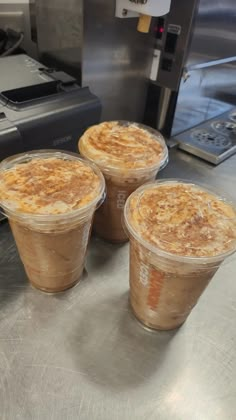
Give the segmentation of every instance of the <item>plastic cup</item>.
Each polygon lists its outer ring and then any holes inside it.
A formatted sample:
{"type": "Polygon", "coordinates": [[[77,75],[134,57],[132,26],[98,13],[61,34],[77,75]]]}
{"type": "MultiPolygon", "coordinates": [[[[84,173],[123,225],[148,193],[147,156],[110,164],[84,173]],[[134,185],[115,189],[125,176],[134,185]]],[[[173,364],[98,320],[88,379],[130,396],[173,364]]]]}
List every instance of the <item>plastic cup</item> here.
{"type": "Polygon", "coordinates": [[[133,193],[127,201],[124,212],[124,222],[130,238],[130,301],[132,309],[136,317],[144,326],[158,330],[168,330],[177,328],[184,323],[206,287],[224,260],[236,250],[236,213],[234,204],[228,200],[202,187],[184,181],[172,180],[164,180],[143,186],[133,193]]]}
{"type": "Polygon", "coordinates": [[[79,150],[82,156],[98,165],[105,177],[107,194],[103,204],[96,213],[93,226],[96,233],[102,238],[114,243],[127,242],[128,238],[122,225],[123,211],[126,200],[133,191],[146,182],[154,181],[159,170],[163,168],[168,162],[168,151],[164,139],[158,131],[140,124],[123,121],[112,121],[99,124],[88,129],[79,141],[79,150]]]}
{"type": "Polygon", "coordinates": [[[104,179],[99,169],[92,164],[79,158],[76,154],[57,151],[42,150],[14,156],[3,161],[0,165],[0,204],[9,221],[19,253],[29,280],[33,286],[47,292],[58,292],[68,289],[78,282],[83,271],[87,247],[91,229],[91,225],[95,210],[103,198],[105,185],[104,179]],[[59,172],[54,173],[54,169],[59,172]]]}

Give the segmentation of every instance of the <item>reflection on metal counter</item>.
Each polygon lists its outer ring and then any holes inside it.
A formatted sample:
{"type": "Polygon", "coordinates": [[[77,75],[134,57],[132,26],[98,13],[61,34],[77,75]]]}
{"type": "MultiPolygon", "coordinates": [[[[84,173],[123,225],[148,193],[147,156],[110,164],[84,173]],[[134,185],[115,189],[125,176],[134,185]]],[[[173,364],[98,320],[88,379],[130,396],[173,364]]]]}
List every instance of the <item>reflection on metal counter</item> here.
{"type": "Polygon", "coordinates": [[[220,0],[214,4],[214,8],[209,0],[173,0],[169,14],[163,18],[159,18],[155,30],[156,45],[153,63],[157,63],[152,73],[145,115],[145,122],[157,128],[177,143],[180,143],[180,147],[215,164],[220,162],[235,152],[235,140],[231,134],[227,137],[226,133],[231,130],[227,128],[217,136],[211,125],[213,121],[224,120],[224,126],[229,127],[228,113],[236,104],[235,72],[236,68],[235,45],[236,40],[235,35],[236,16],[234,0],[220,0]],[[209,125],[205,122],[209,120],[209,125]]]}

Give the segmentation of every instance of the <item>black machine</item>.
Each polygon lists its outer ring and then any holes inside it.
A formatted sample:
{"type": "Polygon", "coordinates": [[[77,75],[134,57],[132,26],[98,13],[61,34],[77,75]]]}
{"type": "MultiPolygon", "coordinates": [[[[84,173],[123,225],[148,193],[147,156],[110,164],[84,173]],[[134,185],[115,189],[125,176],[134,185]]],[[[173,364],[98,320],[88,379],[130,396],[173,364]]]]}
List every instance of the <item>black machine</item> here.
{"type": "Polygon", "coordinates": [[[21,54],[8,57],[0,58],[0,160],[14,154],[31,150],[47,148],[52,148],[76,151],[78,139],[88,127],[99,122],[101,113],[101,105],[99,99],[86,88],[82,88],[77,84],[77,80],[63,72],[47,68],[26,55],[21,54]]]}

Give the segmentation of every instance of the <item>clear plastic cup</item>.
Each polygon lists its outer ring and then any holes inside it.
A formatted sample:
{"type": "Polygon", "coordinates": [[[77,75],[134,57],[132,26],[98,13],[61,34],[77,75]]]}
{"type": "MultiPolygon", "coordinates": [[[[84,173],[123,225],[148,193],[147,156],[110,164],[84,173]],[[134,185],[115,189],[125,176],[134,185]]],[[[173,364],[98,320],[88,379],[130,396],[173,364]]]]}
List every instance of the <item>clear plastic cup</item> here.
{"type": "Polygon", "coordinates": [[[76,154],[53,150],[41,150],[14,156],[3,161],[0,165],[0,204],[4,213],[8,218],[21,259],[30,282],[37,288],[47,292],[58,292],[69,288],[78,282],[83,271],[86,251],[90,234],[92,220],[97,207],[104,197],[105,182],[100,170],[90,163],[81,159],[76,154]],[[27,165],[35,165],[33,169],[27,165]],[[72,169],[69,165],[74,165],[72,169]]]}
{"type": "Polygon", "coordinates": [[[94,229],[97,234],[104,239],[114,243],[120,243],[128,240],[122,224],[123,211],[126,200],[132,192],[142,185],[147,182],[154,181],[159,170],[163,168],[168,162],[168,151],[164,139],[160,133],[155,130],[144,125],[125,121],[112,121],[99,124],[88,129],[79,141],[79,150],[82,156],[98,165],[104,175],[106,182],[107,195],[103,204],[95,214],[94,225],[94,229]]]}
{"type": "Polygon", "coordinates": [[[127,201],[124,212],[124,222],[130,238],[130,301],[132,309],[137,319],[144,325],[152,329],[168,330],[176,328],[183,324],[206,287],[226,257],[234,253],[236,249],[236,214],[235,205],[228,199],[210,191],[206,188],[186,181],[170,180],[164,180],[143,186],[133,193],[127,201]]]}

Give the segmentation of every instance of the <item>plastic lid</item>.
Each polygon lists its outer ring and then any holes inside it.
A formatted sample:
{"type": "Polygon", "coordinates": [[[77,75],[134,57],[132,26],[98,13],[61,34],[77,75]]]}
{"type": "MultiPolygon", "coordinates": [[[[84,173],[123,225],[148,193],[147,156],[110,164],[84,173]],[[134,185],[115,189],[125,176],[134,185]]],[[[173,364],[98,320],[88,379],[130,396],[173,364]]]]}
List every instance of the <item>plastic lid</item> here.
{"type": "Polygon", "coordinates": [[[90,163],[79,158],[76,154],[57,151],[42,150],[37,152],[31,152],[24,154],[16,155],[3,161],[0,165],[0,204],[6,215],[19,215],[17,216],[29,215],[53,217],[64,215],[70,215],[82,210],[95,206],[101,198],[105,188],[104,179],[100,171],[90,163]]]}
{"type": "Polygon", "coordinates": [[[168,163],[168,151],[163,137],[158,131],[143,125],[126,121],[109,121],[89,128],[81,138],[79,142],[79,148],[81,155],[96,163],[104,171],[116,173],[124,172],[128,173],[133,172],[144,172],[161,169],[168,163]]]}
{"type": "Polygon", "coordinates": [[[218,257],[228,253],[234,252],[236,248],[236,208],[232,203],[203,187],[183,181],[173,180],[165,180],[142,186],[129,197],[125,207],[125,219],[126,225],[130,233],[139,241],[152,251],[157,252],[163,251],[173,256],[177,256],[197,258],[205,258],[218,257]]]}

